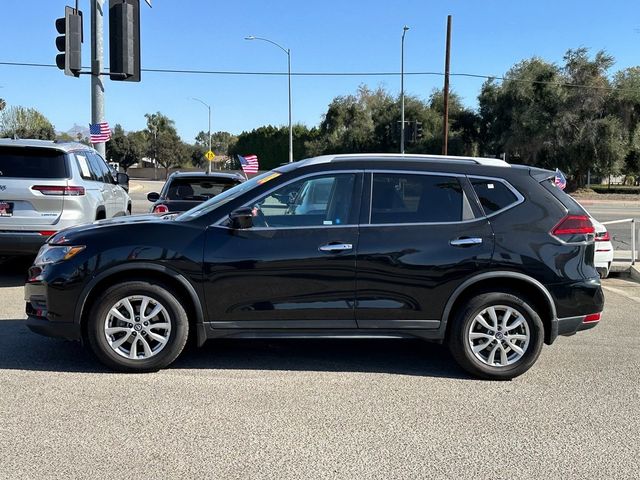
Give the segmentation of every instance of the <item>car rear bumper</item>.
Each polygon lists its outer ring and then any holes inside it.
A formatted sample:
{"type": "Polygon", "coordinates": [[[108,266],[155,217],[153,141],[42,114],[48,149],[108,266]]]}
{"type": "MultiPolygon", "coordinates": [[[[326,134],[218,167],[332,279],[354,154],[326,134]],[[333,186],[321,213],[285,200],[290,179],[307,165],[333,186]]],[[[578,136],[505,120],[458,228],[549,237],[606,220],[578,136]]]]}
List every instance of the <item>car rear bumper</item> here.
{"type": "Polygon", "coordinates": [[[579,331],[590,329],[595,327],[600,322],[600,313],[591,315],[561,318],[558,319],[558,335],[567,336],[573,335],[579,331]]]}
{"type": "Polygon", "coordinates": [[[43,244],[45,243],[48,237],[36,232],[1,231],[0,231],[0,255],[35,255],[43,244]]]}

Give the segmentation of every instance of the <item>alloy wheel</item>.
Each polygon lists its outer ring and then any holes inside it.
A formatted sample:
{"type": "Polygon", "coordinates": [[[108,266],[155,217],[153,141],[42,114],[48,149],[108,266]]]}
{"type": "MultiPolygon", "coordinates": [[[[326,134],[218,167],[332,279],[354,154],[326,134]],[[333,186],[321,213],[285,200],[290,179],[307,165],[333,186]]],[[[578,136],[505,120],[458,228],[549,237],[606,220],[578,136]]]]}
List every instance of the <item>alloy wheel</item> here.
{"type": "Polygon", "coordinates": [[[469,346],[475,358],[484,364],[493,367],[504,367],[512,365],[522,359],[529,345],[531,337],[528,320],[517,310],[507,305],[493,305],[482,310],[472,321],[468,331],[468,340],[469,346]]]}
{"type": "Polygon", "coordinates": [[[132,360],[145,360],[154,356],[164,349],[168,342],[171,334],[171,324],[169,315],[164,305],[157,300],[145,295],[132,295],[121,299],[113,305],[107,314],[104,324],[104,334],[111,349],[119,355],[132,360]]]}

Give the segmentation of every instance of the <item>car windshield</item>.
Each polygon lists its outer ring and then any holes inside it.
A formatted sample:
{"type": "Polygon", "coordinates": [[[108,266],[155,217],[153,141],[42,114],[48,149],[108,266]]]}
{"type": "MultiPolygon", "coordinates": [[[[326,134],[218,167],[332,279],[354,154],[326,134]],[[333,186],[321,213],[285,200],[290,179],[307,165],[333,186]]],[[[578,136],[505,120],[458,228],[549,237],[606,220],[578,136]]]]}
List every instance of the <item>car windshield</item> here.
{"type": "Polygon", "coordinates": [[[241,183],[225,191],[205,202],[179,215],[175,220],[178,221],[188,221],[203,216],[254,188],[265,183],[270,180],[280,175],[280,173],[275,171],[270,171],[255,177],[243,183],[241,183]]]}
{"type": "Polygon", "coordinates": [[[169,200],[205,201],[227,190],[240,183],[239,179],[223,177],[197,178],[198,177],[175,178],[168,187],[166,197],[169,200]]]}

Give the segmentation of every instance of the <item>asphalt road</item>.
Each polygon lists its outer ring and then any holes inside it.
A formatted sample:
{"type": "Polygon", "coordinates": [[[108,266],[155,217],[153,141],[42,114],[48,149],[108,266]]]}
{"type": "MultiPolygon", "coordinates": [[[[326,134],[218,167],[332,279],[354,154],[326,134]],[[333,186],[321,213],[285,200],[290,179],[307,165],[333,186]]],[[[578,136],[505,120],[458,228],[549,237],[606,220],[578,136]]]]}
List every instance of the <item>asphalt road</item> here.
{"type": "Polygon", "coordinates": [[[596,328],[545,347],[537,364],[526,375],[507,383],[473,380],[457,367],[444,347],[413,341],[216,341],[183,355],[172,368],[154,374],[130,375],[109,373],[78,344],[41,337],[25,328],[22,296],[23,264],[0,265],[0,478],[218,478],[222,479],[377,478],[476,478],[533,479],[638,478],[637,463],[640,452],[640,358],[637,310],[640,306],[640,285],[619,279],[605,280],[607,303],[603,322],[596,328]]]}

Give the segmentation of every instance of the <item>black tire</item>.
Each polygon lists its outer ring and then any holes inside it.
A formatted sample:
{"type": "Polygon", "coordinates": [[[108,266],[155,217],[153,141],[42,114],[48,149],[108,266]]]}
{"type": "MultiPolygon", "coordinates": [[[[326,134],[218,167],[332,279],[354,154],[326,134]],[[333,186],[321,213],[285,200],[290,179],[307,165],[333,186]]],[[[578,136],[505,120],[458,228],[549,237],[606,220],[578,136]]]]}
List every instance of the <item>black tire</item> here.
{"type": "Polygon", "coordinates": [[[172,363],[181,353],[189,336],[189,324],[187,315],[178,298],[169,288],[161,284],[144,281],[129,281],[111,287],[101,294],[92,307],[87,324],[87,335],[89,346],[98,359],[106,366],[117,371],[138,373],[153,372],[166,367],[172,363]],[[144,295],[161,304],[166,310],[171,327],[168,340],[162,349],[148,358],[128,359],[117,353],[110,345],[104,329],[108,313],[115,304],[126,297],[144,295]]]}
{"type": "MultiPolygon", "coordinates": [[[[528,301],[515,293],[495,292],[480,294],[474,297],[455,313],[448,338],[448,346],[453,356],[460,366],[473,375],[480,378],[492,380],[509,380],[526,372],[536,361],[540,354],[544,338],[544,326],[539,316],[528,301]],[[521,357],[512,364],[501,366],[493,366],[483,362],[474,354],[469,337],[472,324],[477,316],[487,308],[493,306],[505,306],[516,310],[524,319],[528,327],[529,339],[528,344],[521,357]]],[[[496,346],[499,340],[494,340],[496,346]]]]}

